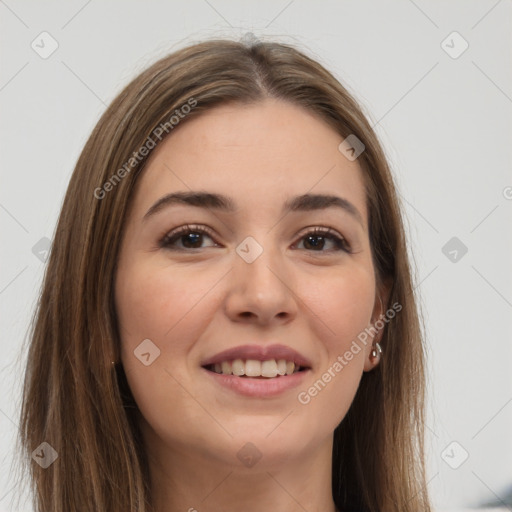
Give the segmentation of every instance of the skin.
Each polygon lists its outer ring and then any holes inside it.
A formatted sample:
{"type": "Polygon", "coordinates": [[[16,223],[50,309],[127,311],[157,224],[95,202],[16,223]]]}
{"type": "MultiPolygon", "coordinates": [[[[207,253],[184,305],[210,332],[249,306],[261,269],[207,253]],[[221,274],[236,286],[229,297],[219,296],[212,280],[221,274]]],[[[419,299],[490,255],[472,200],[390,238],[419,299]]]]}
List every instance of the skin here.
{"type": "Polygon", "coordinates": [[[115,298],[121,335],[121,360],[141,415],[140,424],[150,464],[152,495],[157,512],[242,510],[252,512],[268,509],[284,512],[335,512],[331,489],[332,433],[347,413],[364,371],[371,371],[376,363],[371,360],[372,337],[343,369],[305,406],[296,397],[320,378],[381,312],[370,248],[364,181],[357,161],[350,161],[337,149],[343,138],[317,117],[298,107],[272,98],[252,106],[223,105],[181,124],[152,154],[138,184],[128,217],[116,274],[115,298]],[[293,347],[311,360],[313,366],[304,384],[270,399],[244,397],[215,384],[199,365],[204,359],[230,347],[251,343],[262,344],[280,343],[293,347]],[[236,215],[187,205],[171,205],[143,222],[144,213],[161,197],[171,192],[193,190],[228,194],[238,206],[236,215]],[[281,214],[282,204],[287,198],[306,193],[334,194],[349,200],[361,214],[362,223],[340,208],[281,214]],[[165,234],[189,223],[210,227],[215,236],[177,238],[174,251],[158,246],[165,234]],[[353,253],[337,250],[334,242],[326,238],[318,247],[308,243],[307,234],[316,226],[331,228],[347,240],[353,253]],[[263,253],[250,265],[236,253],[236,247],[249,235],[263,247],[263,253]],[[143,339],[151,339],[161,354],[147,367],[133,353],[143,339]],[[250,441],[263,456],[254,466],[246,467],[236,455],[250,441]]]}

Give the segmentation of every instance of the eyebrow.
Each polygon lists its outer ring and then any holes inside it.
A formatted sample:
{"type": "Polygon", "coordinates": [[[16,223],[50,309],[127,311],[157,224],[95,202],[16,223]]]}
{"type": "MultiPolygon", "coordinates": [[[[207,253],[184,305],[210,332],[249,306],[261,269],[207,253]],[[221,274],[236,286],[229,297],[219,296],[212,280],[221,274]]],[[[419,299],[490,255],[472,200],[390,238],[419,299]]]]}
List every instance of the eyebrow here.
{"type": "MultiPolygon", "coordinates": [[[[231,198],[221,194],[198,191],[181,191],[167,194],[155,202],[146,213],[143,218],[144,221],[166,208],[173,205],[182,204],[207,209],[211,209],[227,213],[235,213],[238,209],[235,202],[231,198]]],[[[346,199],[335,195],[315,194],[305,194],[291,198],[283,204],[283,213],[302,211],[309,211],[320,210],[334,207],[344,210],[364,226],[363,219],[358,209],[350,202],[346,199]]]]}

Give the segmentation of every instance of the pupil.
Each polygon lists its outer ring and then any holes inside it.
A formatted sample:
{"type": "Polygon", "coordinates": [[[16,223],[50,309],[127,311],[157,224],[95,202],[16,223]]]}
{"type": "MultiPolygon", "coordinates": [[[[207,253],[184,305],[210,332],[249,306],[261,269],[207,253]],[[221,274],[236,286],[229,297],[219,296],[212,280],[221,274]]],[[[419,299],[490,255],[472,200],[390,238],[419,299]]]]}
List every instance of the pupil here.
{"type": "MultiPolygon", "coordinates": [[[[322,239],[322,243],[323,241],[323,237],[319,236],[310,236],[306,239],[309,244],[311,240],[318,239],[322,239]]],[[[315,247],[321,247],[322,245],[317,242],[318,243],[314,243],[313,241],[312,246],[315,247]]]]}
{"type": "Polygon", "coordinates": [[[191,244],[197,243],[200,238],[203,235],[196,233],[190,233],[184,236],[185,240],[184,246],[188,247],[188,242],[190,241],[193,243],[191,244]],[[195,240],[191,240],[190,238],[191,237],[195,237],[195,240]]]}

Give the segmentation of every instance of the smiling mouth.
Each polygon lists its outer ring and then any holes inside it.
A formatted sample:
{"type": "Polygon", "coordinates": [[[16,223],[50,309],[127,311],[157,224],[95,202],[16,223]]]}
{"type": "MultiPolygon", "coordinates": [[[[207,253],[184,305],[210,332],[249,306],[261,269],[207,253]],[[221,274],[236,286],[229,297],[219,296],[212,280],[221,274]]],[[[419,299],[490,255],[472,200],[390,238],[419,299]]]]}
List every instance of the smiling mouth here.
{"type": "Polygon", "coordinates": [[[273,359],[263,361],[247,359],[249,360],[236,359],[232,361],[225,361],[218,363],[202,366],[207,370],[220,375],[232,375],[240,377],[260,379],[269,379],[289,376],[296,373],[305,371],[310,369],[304,366],[297,365],[292,361],[288,361],[284,359],[277,360],[273,359]]]}

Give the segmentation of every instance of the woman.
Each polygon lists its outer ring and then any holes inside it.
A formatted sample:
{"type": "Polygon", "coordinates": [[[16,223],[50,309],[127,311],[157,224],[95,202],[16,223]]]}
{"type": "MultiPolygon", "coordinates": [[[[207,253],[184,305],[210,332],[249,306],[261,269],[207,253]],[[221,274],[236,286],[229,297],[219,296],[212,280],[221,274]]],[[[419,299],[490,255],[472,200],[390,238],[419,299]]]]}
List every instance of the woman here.
{"type": "Polygon", "coordinates": [[[115,99],[95,127],[76,165],[58,222],[33,329],[23,396],[21,439],[30,468],[37,511],[212,511],[229,510],[418,512],[430,510],[423,453],[424,351],[397,194],[381,146],[355,100],[324,67],[290,46],[271,42],[247,44],[217,39],[190,46],[165,57],[138,76],[115,99]]]}

